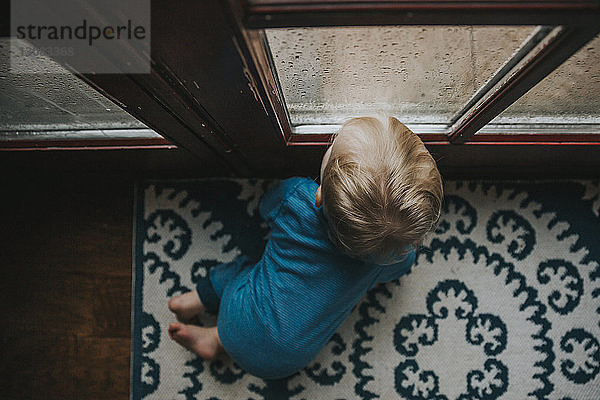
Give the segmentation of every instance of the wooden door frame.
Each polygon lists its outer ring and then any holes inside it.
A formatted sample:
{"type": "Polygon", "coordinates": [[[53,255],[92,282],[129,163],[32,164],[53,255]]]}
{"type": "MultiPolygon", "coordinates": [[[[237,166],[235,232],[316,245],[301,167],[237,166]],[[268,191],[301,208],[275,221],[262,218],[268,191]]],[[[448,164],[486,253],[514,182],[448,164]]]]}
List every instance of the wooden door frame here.
{"type": "Polygon", "coordinates": [[[321,26],[392,25],[551,25],[596,25],[600,14],[600,4],[595,0],[526,0],[522,1],[506,0],[440,0],[436,1],[422,0],[401,1],[359,0],[229,0],[231,6],[237,9],[236,13],[246,29],[286,27],[321,26]]]}

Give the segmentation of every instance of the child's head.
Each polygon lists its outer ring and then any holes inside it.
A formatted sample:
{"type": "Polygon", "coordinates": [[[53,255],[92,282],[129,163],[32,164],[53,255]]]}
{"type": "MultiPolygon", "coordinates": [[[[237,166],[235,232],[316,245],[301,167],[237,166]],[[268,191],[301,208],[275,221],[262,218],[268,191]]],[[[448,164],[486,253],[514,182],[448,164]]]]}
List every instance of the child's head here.
{"type": "Polygon", "coordinates": [[[352,119],[345,123],[336,136],[331,147],[324,156],[321,168],[321,186],[317,195],[317,204],[322,202],[329,227],[330,238],[341,250],[351,256],[374,261],[380,264],[388,264],[396,261],[407,246],[419,244],[425,235],[435,229],[440,215],[443,192],[442,181],[435,162],[418,136],[393,117],[383,118],[362,117],[352,119]]]}

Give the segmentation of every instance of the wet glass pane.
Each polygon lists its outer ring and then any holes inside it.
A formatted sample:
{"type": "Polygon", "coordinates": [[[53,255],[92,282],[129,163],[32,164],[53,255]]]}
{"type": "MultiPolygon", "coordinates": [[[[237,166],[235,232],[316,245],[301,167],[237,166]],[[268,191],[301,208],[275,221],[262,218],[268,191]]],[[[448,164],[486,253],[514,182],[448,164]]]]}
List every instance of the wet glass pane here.
{"type": "MultiPolygon", "coordinates": [[[[600,36],[597,36],[528,92],[492,121],[490,124],[567,124],[572,125],[574,131],[580,131],[590,124],[600,124],[600,36]]],[[[593,131],[598,133],[597,126],[593,131]]]]}
{"type": "MultiPolygon", "coordinates": [[[[115,104],[46,56],[37,57],[32,67],[40,73],[24,74],[14,74],[9,72],[10,62],[10,40],[17,39],[0,38],[0,140],[7,140],[19,138],[68,138],[72,136],[83,137],[154,137],[158,135],[115,104]]],[[[23,62],[32,62],[30,57],[25,57],[23,62]]]]}
{"type": "Polygon", "coordinates": [[[308,124],[340,124],[347,118],[369,114],[380,110],[392,114],[408,125],[437,124],[445,128],[452,118],[474,94],[511,56],[536,27],[501,26],[375,26],[360,27],[268,29],[266,34],[291,120],[293,126],[308,124]]]}

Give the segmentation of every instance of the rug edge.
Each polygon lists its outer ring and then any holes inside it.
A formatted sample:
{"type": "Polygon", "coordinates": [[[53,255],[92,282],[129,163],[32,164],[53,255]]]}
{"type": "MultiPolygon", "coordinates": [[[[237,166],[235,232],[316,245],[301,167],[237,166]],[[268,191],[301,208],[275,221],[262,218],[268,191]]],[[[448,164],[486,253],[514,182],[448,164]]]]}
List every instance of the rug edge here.
{"type": "Polygon", "coordinates": [[[144,206],[144,181],[136,181],[134,184],[134,198],[132,222],[133,222],[132,259],[132,283],[131,320],[131,340],[130,363],[130,400],[136,400],[140,399],[139,394],[141,388],[139,386],[141,382],[137,375],[141,369],[141,335],[136,334],[141,330],[141,320],[140,312],[136,314],[135,310],[141,310],[142,302],[142,296],[141,289],[143,285],[143,271],[139,271],[138,267],[142,261],[143,253],[143,240],[144,236],[142,224],[140,218],[143,220],[144,206]]]}

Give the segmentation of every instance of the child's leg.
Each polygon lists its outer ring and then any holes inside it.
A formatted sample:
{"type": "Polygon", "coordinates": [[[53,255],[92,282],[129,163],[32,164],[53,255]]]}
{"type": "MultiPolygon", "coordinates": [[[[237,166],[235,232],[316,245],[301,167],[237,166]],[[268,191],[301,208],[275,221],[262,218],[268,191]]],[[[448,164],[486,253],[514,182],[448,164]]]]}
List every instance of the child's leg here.
{"type": "Polygon", "coordinates": [[[226,287],[243,273],[251,266],[255,264],[249,260],[246,256],[240,256],[231,262],[218,265],[210,269],[206,279],[201,279],[197,282],[196,291],[202,304],[207,311],[213,314],[217,314],[219,307],[221,298],[226,287]]]}
{"type": "Polygon", "coordinates": [[[312,338],[317,339],[321,336],[312,331],[302,333],[294,323],[295,316],[287,314],[285,308],[279,308],[261,287],[256,286],[256,282],[240,274],[240,277],[229,284],[222,295],[217,324],[219,338],[227,354],[243,369],[251,374],[264,379],[278,379],[293,375],[307,365],[317,355],[321,348],[320,343],[315,345],[312,338]]]}
{"type": "Polygon", "coordinates": [[[168,305],[169,309],[176,314],[177,318],[182,321],[186,321],[205,311],[216,314],[218,309],[220,298],[224,289],[227,284],[238,276],[242,270],[252,264],[248,258],[241,256],[232,262],[221,264],[210,269],[208,278],[199,280],[196,289],[179,296],[170,299],[168,305]]]}
{"type": "Polygon", "coordinates": [[[188,325],[181,323],[170,323],[168,331],[170,337],[181,345],[204,359],[211,360],[219,353],[224,351],[223,347],[218,336],[217,327],[207,328],[194,325],[188,325]]]}

